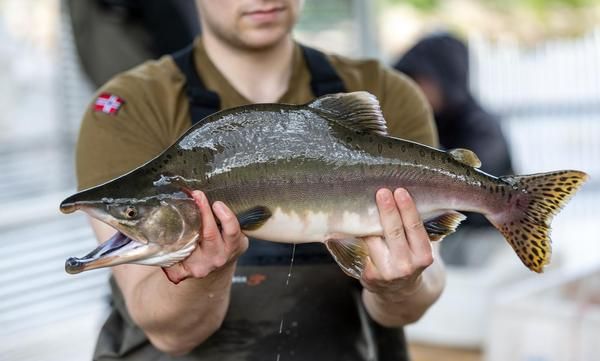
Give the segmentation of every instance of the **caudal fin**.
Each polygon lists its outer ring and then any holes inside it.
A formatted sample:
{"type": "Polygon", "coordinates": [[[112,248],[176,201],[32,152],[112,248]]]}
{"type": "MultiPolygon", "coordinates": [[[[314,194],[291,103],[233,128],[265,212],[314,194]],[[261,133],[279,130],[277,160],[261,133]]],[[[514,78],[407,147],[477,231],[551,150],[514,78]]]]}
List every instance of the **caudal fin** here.
{"type": "Polygon", "coordinates": [[[505,213],[494,217],[490,217],[490,221],[498,228],[513,248],[523,263],[530,269],[539,273],[543,271],[544,265],[548,264],[551,256],[550,226],[552,219],[569,200],[579,188],[588,178],[586,173],[573,170],[567,170],[553,172],[519,176],[508,176],[499,178],[512,185],[518,193],[513,199],[510,206],[505,213]]]}

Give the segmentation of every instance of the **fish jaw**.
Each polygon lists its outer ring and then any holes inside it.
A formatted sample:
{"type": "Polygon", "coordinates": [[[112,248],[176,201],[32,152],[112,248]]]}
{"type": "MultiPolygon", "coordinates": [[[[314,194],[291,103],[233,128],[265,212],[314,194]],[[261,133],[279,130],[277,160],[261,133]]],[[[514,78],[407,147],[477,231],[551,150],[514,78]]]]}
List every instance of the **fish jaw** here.
{"type": "Polygon", "coordinates": [[[75,274],[94,269],[114,266],[126,263],[145,265],[168,267],[188,257],[196,247],[198,237],[193,237],[182,247],[174,245],[170,247],[151,243],[145,244],[132,239],[120,232],[116,232],[111,238],[101,244],[94,250],[81,258],[73,257],[68,258],[65,264],[65,271],[70,274],[75,274]]]}
{"type": "Polygon", "coordinates": [[[68,214],[73,213],[78,210],[82,210],[88,213],[96,208],[102,207],[104,199],[96,200],[79,200],[80,194],[82,193],[77,193],[67,198],[61,202],[59,209],[64,214],[68,214]]]}
{"type": "Polygon", "coordinates": [[[153,244],[144,244],[128,237],[121,232],[117,232],[110,238],[101,244],[95,249],[83,257],[79,258],[75,257],[69,257],[65,263],[65,269],[67,273],[74,274],[89,270],[117,265],[125,263],[132,263],[138,260],[147,258],[159,252],[160,248],[153,244]]]}

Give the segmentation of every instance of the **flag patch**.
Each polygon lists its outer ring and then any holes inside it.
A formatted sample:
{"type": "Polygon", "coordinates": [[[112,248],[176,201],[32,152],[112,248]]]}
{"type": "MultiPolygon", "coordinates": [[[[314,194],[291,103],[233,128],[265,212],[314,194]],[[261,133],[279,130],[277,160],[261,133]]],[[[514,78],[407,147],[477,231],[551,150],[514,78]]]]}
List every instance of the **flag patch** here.
{"type": "Polygon", "coordinates": [[[105,92],[99,95],[95,102],[94,106],[94,110],[98,112],[102,112],[106,114],[112,115],[116,115],[122,105],[125,103],[123,99],[116,95],[105,92]]]}

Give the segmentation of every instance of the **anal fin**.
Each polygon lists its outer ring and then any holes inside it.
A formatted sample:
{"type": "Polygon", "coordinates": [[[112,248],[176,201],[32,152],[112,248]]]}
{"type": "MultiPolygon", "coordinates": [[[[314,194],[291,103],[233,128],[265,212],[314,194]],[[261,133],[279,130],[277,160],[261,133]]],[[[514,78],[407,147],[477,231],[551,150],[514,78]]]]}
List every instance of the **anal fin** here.
{"type": "Polygon", "coordinates": [[[238,220],[240,224],[240,228],[243,230],[255,230],[259,228],[270,218],[272,214],[269,208],[262,206],[258,206],[242,212],[237,215],[238,220]]]}
{"type": "Polygon", "coordinates": [[[424,222],[425,228],[429,236],[431,241],[439,241],[448,235],[454,232],[458,226],[466,217],[464,214],[454,211],[448,211],[424,222]]]}
{"type": "Polygon", "coordinates": [[[362,273],[366,264],[366,258],[368,255],[368,251],[367,246],[363,240],[359,238],[351,238],[347,239],[330,239],[324,242],[335,260],[344,272],[348,275],[355,278],[360,279],[362,273]]]}

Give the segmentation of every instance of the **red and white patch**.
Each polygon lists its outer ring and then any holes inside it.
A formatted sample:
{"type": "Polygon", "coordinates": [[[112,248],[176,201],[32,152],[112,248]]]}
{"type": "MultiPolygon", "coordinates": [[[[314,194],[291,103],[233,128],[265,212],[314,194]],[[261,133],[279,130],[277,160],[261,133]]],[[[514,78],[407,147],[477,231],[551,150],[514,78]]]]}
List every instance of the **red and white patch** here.
{"type": "Polygon", "coordinates": [[[123,99],[116,95],[105,92],[99,95],[95,102],[94,106],[94,110],[98,112],[102,112],[111,115],[116,115],[120,108],[125,102],[123,99]]]}

